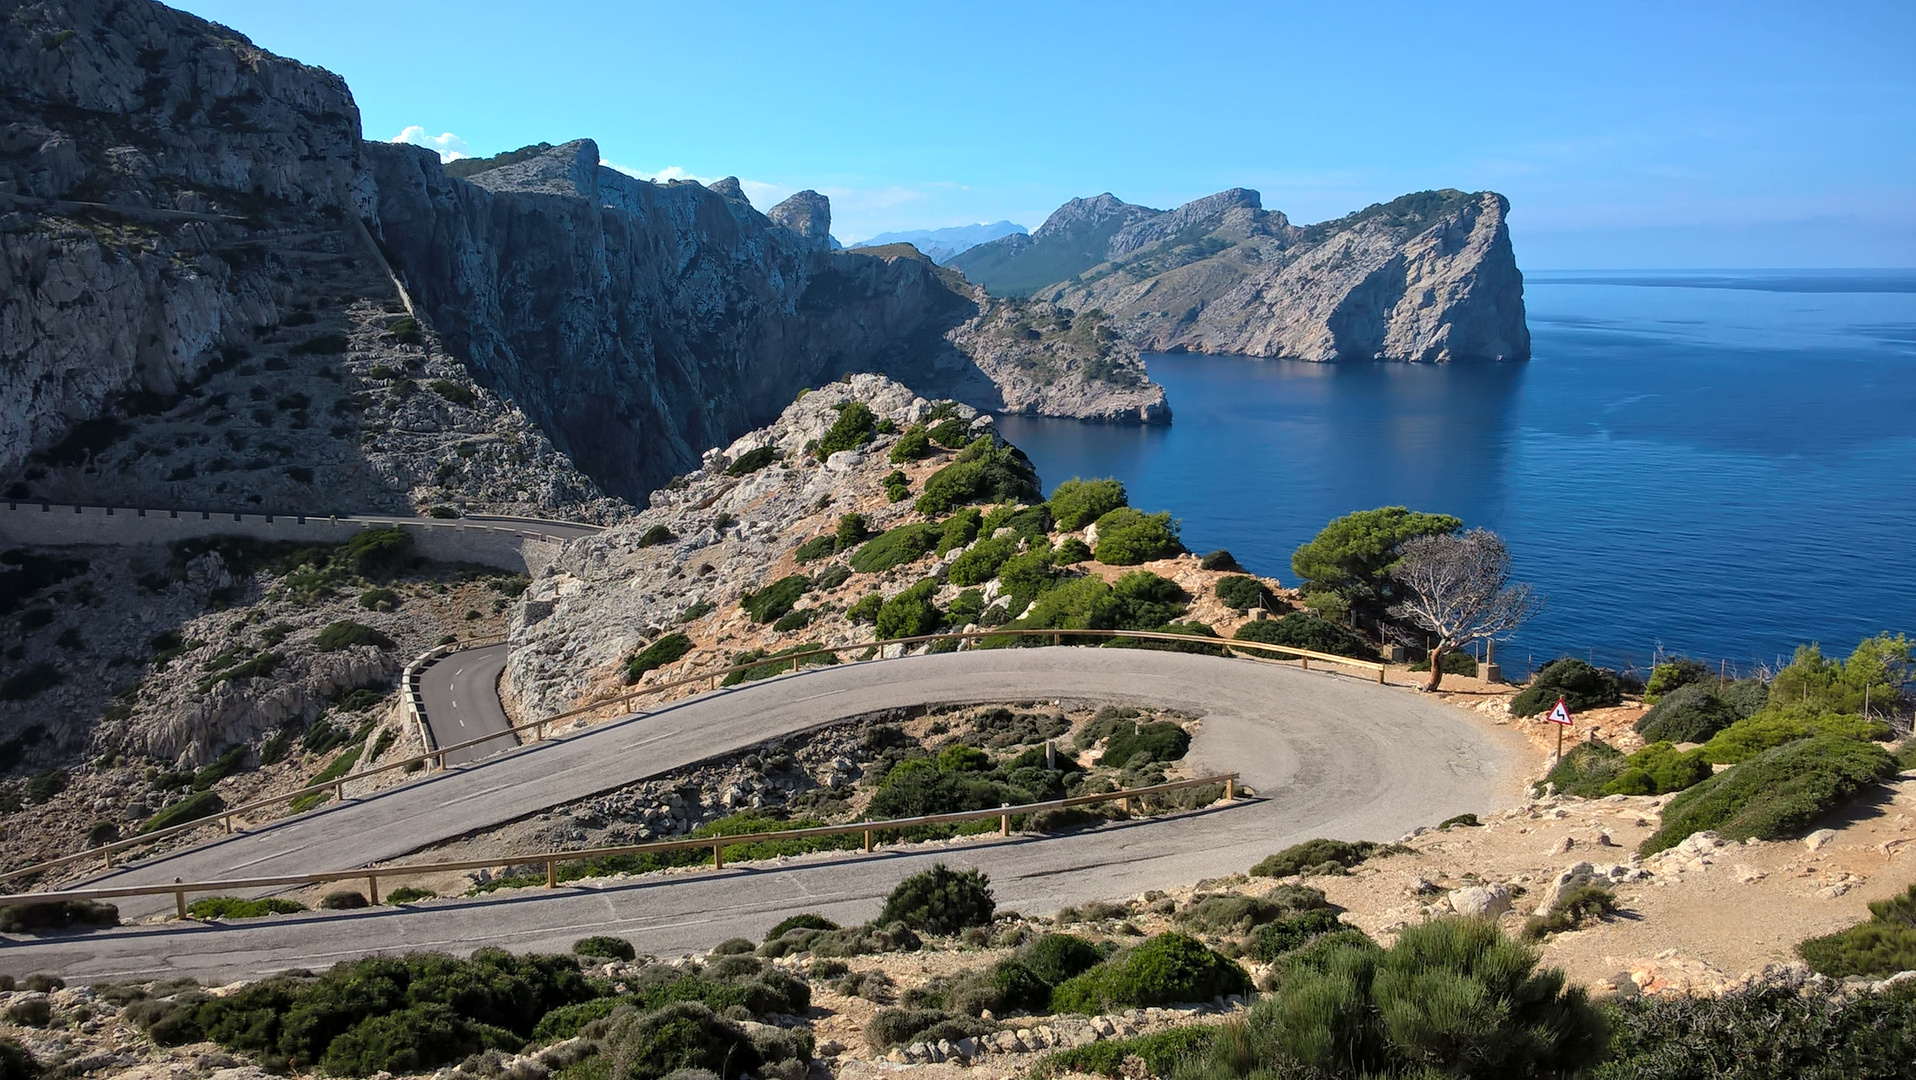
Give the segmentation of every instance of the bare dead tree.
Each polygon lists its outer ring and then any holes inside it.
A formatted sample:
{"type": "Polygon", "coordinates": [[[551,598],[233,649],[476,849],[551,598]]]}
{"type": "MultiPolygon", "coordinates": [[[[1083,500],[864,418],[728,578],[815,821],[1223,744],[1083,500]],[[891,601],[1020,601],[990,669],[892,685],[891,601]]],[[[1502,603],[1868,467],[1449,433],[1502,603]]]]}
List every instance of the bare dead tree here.
{"type": "MultiPolygon", "coordinates": [[[[1472,642],[1494,640],[1508,635],[1541,610],[1542,600],[1528,584],[1510,582],[1509,553],[1501,538],[1490,530],[1479,528],[1462,533],[1420,537],[1405,542],[1391,576],[1403,586],[1408,597],[1389,609],[1394,618],[1436,638],[1429,656],[1431,676],[1423,689],[1433,692],[1441,684],[1443,656],[1472,642]]],[[[1415,631],[1398,624],[1392,629],[1405,644],[1423,644],[1415,631]]]]}

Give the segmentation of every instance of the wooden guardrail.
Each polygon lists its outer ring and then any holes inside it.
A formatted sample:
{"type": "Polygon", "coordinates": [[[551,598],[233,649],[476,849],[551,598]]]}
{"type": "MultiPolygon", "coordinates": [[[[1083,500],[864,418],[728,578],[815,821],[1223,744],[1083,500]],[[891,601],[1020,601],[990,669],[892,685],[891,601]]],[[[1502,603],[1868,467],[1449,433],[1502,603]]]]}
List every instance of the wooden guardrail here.
{"type": "Polygon", "coordinates": [[[999,818],[1001,836],[1011,836],[1011,819],[1047,811],[1122,800],[1127,814],[1133,811],[1134,800],[1178,790],[1223,784],[1223,803],[1235,801],[1238,773],[1232,772],[1143,787],[991,809],[773,831],[609,847],[574,849],[524,856],[411,864],[305,874],[63,890],[0,896],[0,906],[100,900],[134,896],[173,895],[179,919],[188,917],[188,895],[196,893],[221,893],[366,880],[370,901],[379,903],[379,880],[414,878],[432,874],[544,864],[548,889],[558,887],[558,867],[563,863],[599,858],[712,848],[714,869],[724,868],[724,848],[741,844],[863,834],[863,851],[874,851],[879,833],[999,818]]]}
{"type": "Polygon", "coordinates": [[[422,764],[433,763],[443,772],[448,753],[531,731],[535,741],[544,741],[547,726],[616,706],[632,711],[638,698],[704,683],[715,691],[728,675],[790,661],[794,672],[817,657],[898,645],[906,648],[941,641],[955,641],[959,646],[987,638],[1048,638],[1058,645],[1075,638],[1116,638],[1169,642],[1189,647],[1261,653],[1275,660],[1299,659],[1307,671],[1312,661],[1373,672],[1379,685],[1384,682],[1385,664],[1308,650],[1247,641],[1145,631],[1115,630],[1041,630],[1000,628],[988,630],[915,636],[870,643],[824,646],[783,656],[770,657],[607,694],[572,709],[462,742],[435,747],[424,753],[382,764],[329,781],[227,808],[209,816],[0,874],[0,883],[32,876],[97,858],[110,870],[115,853],[164,840],[215,824],[231,834],[239,817],[315,794],[330,793],[343,802],[346,784],[398,770],[417,771],[422,764]]]}

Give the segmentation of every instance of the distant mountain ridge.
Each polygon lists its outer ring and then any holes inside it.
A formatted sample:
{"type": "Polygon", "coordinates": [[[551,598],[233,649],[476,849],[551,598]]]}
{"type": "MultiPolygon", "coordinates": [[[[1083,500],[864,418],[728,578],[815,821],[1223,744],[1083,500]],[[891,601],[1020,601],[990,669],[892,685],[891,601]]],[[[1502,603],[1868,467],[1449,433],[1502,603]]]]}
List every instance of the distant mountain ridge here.
{"type": "Polygon", "coordinates": [[[874,247],[897,243],[910,243],[936,263],[945,264],[957,255],[974,247],[1008,236],[1026,234],[1025,227],[1005,220],[992,223],[950,227],[930,230],[918,230],[882,233],[854,244],[851,248],[874,247]]]}
{"type": "Polygon", "coordinates": [[[1494,192],[1469,193],[1448,189],[1410,194],[1328,222],[1295,227],[1283,213],[1263,209],[1259,192],[1235,187],[1166,211],[1126,203],[1109,193],[1068,201],[1030,236],[1010,236],[963,251],[948,264],[996,295],[1043,298],[1073,310],[1101,310],[1141,350],[1224,353],[1312,360],[1525,360],[1530,350],[1521,283],[1507,230],[1508,201],[1494,192]]]}

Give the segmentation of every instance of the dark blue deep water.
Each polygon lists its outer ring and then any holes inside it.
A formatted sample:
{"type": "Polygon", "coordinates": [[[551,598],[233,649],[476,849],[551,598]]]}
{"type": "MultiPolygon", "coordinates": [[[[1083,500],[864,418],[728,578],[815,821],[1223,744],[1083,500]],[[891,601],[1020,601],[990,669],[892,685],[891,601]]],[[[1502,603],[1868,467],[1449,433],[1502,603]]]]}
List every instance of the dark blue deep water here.
{"type": "Polygon", "coordinates": [[[1126,428],[1004,417],[1000,430],[1030,455],[1048,486],[1074,475],[1120,477],[1137,507],[1174,513],[1192,550],[1227,548],[1254,571],[1294,583],[1288,556],[1333,516],[1394,503],[1453,515],[1504,534],[1520,574],[1549,598],[1543,614],[1499,652],[1512,669],[1565,652],[1642,666],[1658,648],[1742,666],[1773,662],[1807,640],[1844,653],[1860,638],[1884,630],[1916,633],[1916,272],[1531,273],[1526,291],[1534,358],[1527,365],[1330,365],[1198,356],[1150,356],[1150,375],[1166,387],[1175,417],[1169,429],[1126,428]]]}

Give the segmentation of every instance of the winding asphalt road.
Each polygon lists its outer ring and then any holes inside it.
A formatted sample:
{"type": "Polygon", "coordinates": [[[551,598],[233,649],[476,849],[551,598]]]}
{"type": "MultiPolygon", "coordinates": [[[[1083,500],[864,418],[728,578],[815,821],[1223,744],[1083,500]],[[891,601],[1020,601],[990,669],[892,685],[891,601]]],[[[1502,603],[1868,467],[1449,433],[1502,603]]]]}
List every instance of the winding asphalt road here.
{"type": "MultiPolygon", "coordinates": [[[[222,925],[156,925],[12,942],[0,948],[0,972],[50,971],[81,981],[183,974],[219,982],[373,953],[430,948],[464,952],[485,943],[517,949],[561,949],[588,933],[617,933],[654,953],[674,954],[762,932],[784,915],[811,909],[844,921],[870,918],[897,879],[938,859],[986,869],[1002,906],[1040,913],[1064,904],[1130,895],[1244,869],[1266,853],[1311,836],[1386,840],[1461,812],[1486,812],[1514,798],[1522,751],[1512,737],[1445,705],[1371,683],[1244,660],[1133,650],[1046,648],[977,651],[840,665],[696,697],[563,739],[538,743],[365,798],[140,864],[101,880],[121,884],[339,869],[382,861],[719,755],[852,718],[914,705],[1052,699],[1156,704],[1204,717],[1189,760],[1199,771],[1237,770],[1260,797],[1226,808],[1080,833],[956,847],[808,857],[778,870],[750,868],[526,891],[503,900],[442,900],[406,908],[287,916],[222,925]]],[[[130,918],[171,909],[166,899],[121,903],[130,918]]]]}
{"type": "Polygon", "coordinates": [[[508,645],[501,644],[453,653],[422,669],[420,682],[427,723],[437,746],[455,745],[499,732],[501,736],[446,754],[447,766],[465,765],[520,745],[516,735],[508,734],[511,724],[498,697],[498,682],[508,657],[508,645]]]}

